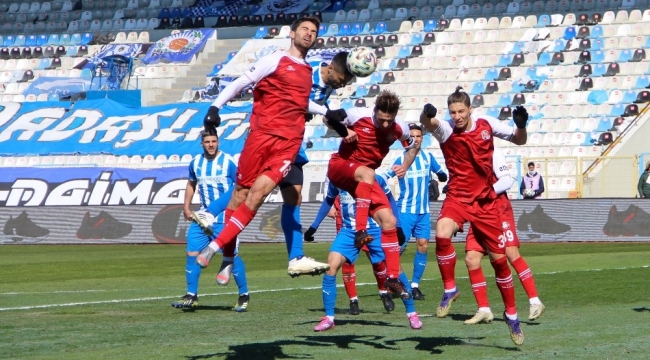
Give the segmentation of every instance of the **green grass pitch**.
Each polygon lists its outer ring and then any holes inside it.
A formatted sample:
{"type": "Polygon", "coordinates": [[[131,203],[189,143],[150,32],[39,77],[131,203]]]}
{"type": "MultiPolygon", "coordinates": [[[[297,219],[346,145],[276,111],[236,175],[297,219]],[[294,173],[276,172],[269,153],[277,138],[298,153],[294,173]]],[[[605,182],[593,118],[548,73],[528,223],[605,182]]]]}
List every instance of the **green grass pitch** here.
{"type": "MultiPolygon", "coordinates": [[[[445,358],[454,359],[647,359],[650,346],[650,243],[561,243],[556,244],[523,244],[521,251],[532,268],[541,298],[547,309],[537,322],[528,322],[528,303],[520,283],[515,275],[518,309],[526,339],[523,346],[517,347],[510,340],[507,328],[500,316],[503,308],[489,263],[483,262],[495,321],[490,324],[464,325],[463,321],[472,316],[476,308],[463,262],[461,245],[455,245],[459,256],[457,275],[461,296],[444,320],[433,316],[442,291],[440,278],[434,256],[429,255],[429,265],[420,286],[427,300],[415,302],[424,327],[418,331],[410,329],[400,301],[396,301],[396,310],[388,315],[383,311],[367,259],[362,257],[357,267],[361,316],[347,315],[348,299],[342,286],[338,291],[336,328],[323,333],[312,332],[322,314],[321,277],[290,278],[286,273],[286,250],[284,244],[244,244],[240,249],[247,266],[251,300],[247,313],[235,313],[232,309],[237,297],[234,281],[226,287],[218,287],[213,280],[219,260],[203,272],[200,287],[200,305],[196,311],[187,312],[172,308],[169,304],[185,293],[184,247],[179,245],[46,246],[0,246],[0,359],[389,359],[445,358]]],[[[305,244],[305,253],[322,261],[326,259],[329,244],[305,244]]],[[[401,260],[410,278],[412,272],[413,243],[401,260]]]]}

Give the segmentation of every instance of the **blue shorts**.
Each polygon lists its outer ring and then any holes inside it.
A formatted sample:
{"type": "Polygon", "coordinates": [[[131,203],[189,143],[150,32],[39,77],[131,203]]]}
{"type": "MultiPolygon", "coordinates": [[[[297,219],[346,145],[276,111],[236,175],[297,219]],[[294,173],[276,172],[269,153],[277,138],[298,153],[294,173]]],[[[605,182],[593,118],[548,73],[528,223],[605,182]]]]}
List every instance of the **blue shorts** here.
{"type": "MultiPolygon", "coordinates": [[[[330,248],[330,252],[336,252],[342,254],[347,259],[349,263],[355,263],[361,250],[354,247],[355,231],[351,229],[343,228],[337,235],[333,243],[330,248]]],[[[369,235],[373,236],[374,240],[370,243],[366,245],[369,251],[370,260],[372,264],[376,264],[384,260],[385,258],[383,250],[381,246],[381,229],[379,228],[367,229],[369,235]]]]}
{"type": "Polygon", "coordinates": [[[430,240],[431,232],[430,214],[418,214],[400,213],[399,218],[401,225],[407,240],[402,246],[402,252],[408,243],[408,240],[412,237],[423,239],[430,240]]]}
{"type": "MultiPolygon", "coordinates": [[[[188,230],[187,237],[186,252],[199,252],[205,248],[215,238],[211,238],[203,232],[198,224],[194,222],[192,222],[188,230]]],[[[225,224],[221,223],[214,223],[213,226],[214,233],[217,234],[221,232],[225,224]]],[[[237,239],[237,246],[235,252],[237,254],[239,242],[237,239]]]]}

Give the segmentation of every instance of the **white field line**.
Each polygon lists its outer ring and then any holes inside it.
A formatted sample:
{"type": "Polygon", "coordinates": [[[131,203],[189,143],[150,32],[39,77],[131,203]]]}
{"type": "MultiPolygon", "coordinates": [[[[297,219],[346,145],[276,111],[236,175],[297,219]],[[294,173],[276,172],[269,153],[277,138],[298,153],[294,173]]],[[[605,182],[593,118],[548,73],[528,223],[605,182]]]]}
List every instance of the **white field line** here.
{"type": "MultiPolygon", "coordinates": [[[[82,306],[87,305],[137,302],[158,300],[175,299],[179,297],[176,295],[174,296],[150,297],[131,299],[121,299],[98,301],[79,302],[58,304],[50,304],[30,306],[12,307],[0,308],[0,311],[25,310],[42,309],[59,307],[82,306]]],[[[632,267],[623,267],[600,269],[590,269],[563,271],[558,271],[534,273],[534,275],[554,275],[573,272],[595,272],[611,270],[626,270],[644,268],[650,268],[650,265],[632,267]]],[[[65,291],[43,292],[24,292],[20,293],[16,292],[0,293],[0,296],[5,295],[22,295],[43,294],[76,293],[107,292],[109,290],[87,290],[83,291],[65,291]]],[[[266,289],[250,291],[251,294],[281,292],[301,290],[319,290],[322,286],[314,286],[310,287],[285,288],[275,289],[266,289]]],[[[221,293],[202,293],[200,297],[211,296],[238,295],[238,292],[225,292],[221,293]]],[[[370,283],[357,283],[356,286],[367,286],[376,285],[375,281],[370,283]]],[[[467,279],[467,276],[457,277],[459,279],[467,279]]],[[[337,285],[338,288],[342,288],[344,285],[337,285]]],[[[423,281],[431,281],[431,279],[423,279],[423,281]]],[[[489,278],[494,276],[485,276],[489,278]]]]}

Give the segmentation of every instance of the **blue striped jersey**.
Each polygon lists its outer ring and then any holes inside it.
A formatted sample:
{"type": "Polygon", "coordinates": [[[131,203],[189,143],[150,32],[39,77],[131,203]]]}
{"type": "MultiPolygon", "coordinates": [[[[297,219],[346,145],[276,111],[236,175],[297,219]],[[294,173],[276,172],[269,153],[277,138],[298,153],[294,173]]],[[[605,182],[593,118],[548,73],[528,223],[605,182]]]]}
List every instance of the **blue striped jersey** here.
{"type": "Polygon", "coordinates": [[[308,63],[312,66],[313,71],[313,75],[312,79],[313,83],[311,93],[309,99],[321,105],[325,105],[329,97],[333,91],[333,88],[322,81],[320,71],[321,73],[321,66],[327,66],[328,64],[324,62],[320,61],[312,61],[308,63]]]}
{"type": "MultiPolygon", "coordinates": [[[[346,191],[335,187],[332,183],[328,181],[327,197],[333,199],[338,195],[340,200],[341,212],[343,228],[346,228],[354,230],[356,229],[356,223],[355,219],[356,211],[356,200],[346,191]]],[[[380,176],[376,176],[376,180],[382,188],[386,194],[390,194],[390,188],[384,178],[380,176]]],[[[370,216],[368,219],[367,229],[370,229],[381,228],[370,216]]]]}
{"type": "MultiPolygon", "coordinates": [[[[217,199],[234,186],[236,181],[236,165],[233,158],[229,155],[219,151],[217,155],[214,159],[208,159],[202,154],[195,156],[189,165],[189,180],[196,183],[196,191],[199,196],[201,207],[203,210],[207,209],[211,202],[217,199]]],[[[222,223],[226,220],[223,212],[215,216],[215,222],[222,223]]]]}
{"type": "MultiPolygon", "coordinates": [[[[431,153],[420,150],[414,161],[403,178],[398,178],[398,182],[400,190],[400,195],[398,201],[398,208],[400,213],[417,214],[426,214],[430,212],[429,205],[429,184],[432,172],[435,173],[442,172],[442,168],[437,162],[431,153]]],[[[404,158],[403,154],[394,161],[393,165],[402,165],[404,158]]],[[[395,176],[394,172],[391,170],[385,174],[389,177],[395,176]]]]}

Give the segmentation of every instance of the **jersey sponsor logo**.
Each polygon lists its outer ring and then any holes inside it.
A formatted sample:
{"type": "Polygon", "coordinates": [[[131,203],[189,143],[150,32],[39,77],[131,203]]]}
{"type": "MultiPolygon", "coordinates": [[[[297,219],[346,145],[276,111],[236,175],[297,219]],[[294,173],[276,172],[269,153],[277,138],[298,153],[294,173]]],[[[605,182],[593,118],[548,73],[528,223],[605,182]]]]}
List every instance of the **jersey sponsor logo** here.
{"type": "Polygon", "coordinates": [[[292,65],[288,65],[290,66],[287,66],[286,70],[289,71],[295,71],[295,69],[292,65]]]}
{"type": "Polygon", "coordinates": [[[501,165],[503,166],[499,167],[499,170],[502,171],[506,171],[508,170],[508,166],[506,165],[501,165]]]}
{"type": "Polygon", "coordinates": [[[366,127],[362,129],[363,132],[369,134],[371,132],[369,128],[366,127]]]}
{"type": "Polygon", "coordinates": [[[482,139],[486,140],[490,140],[491,136],[489,132],[490,131],[484,130],[482,132],[481,130],[481,135],[482,139]]]}

